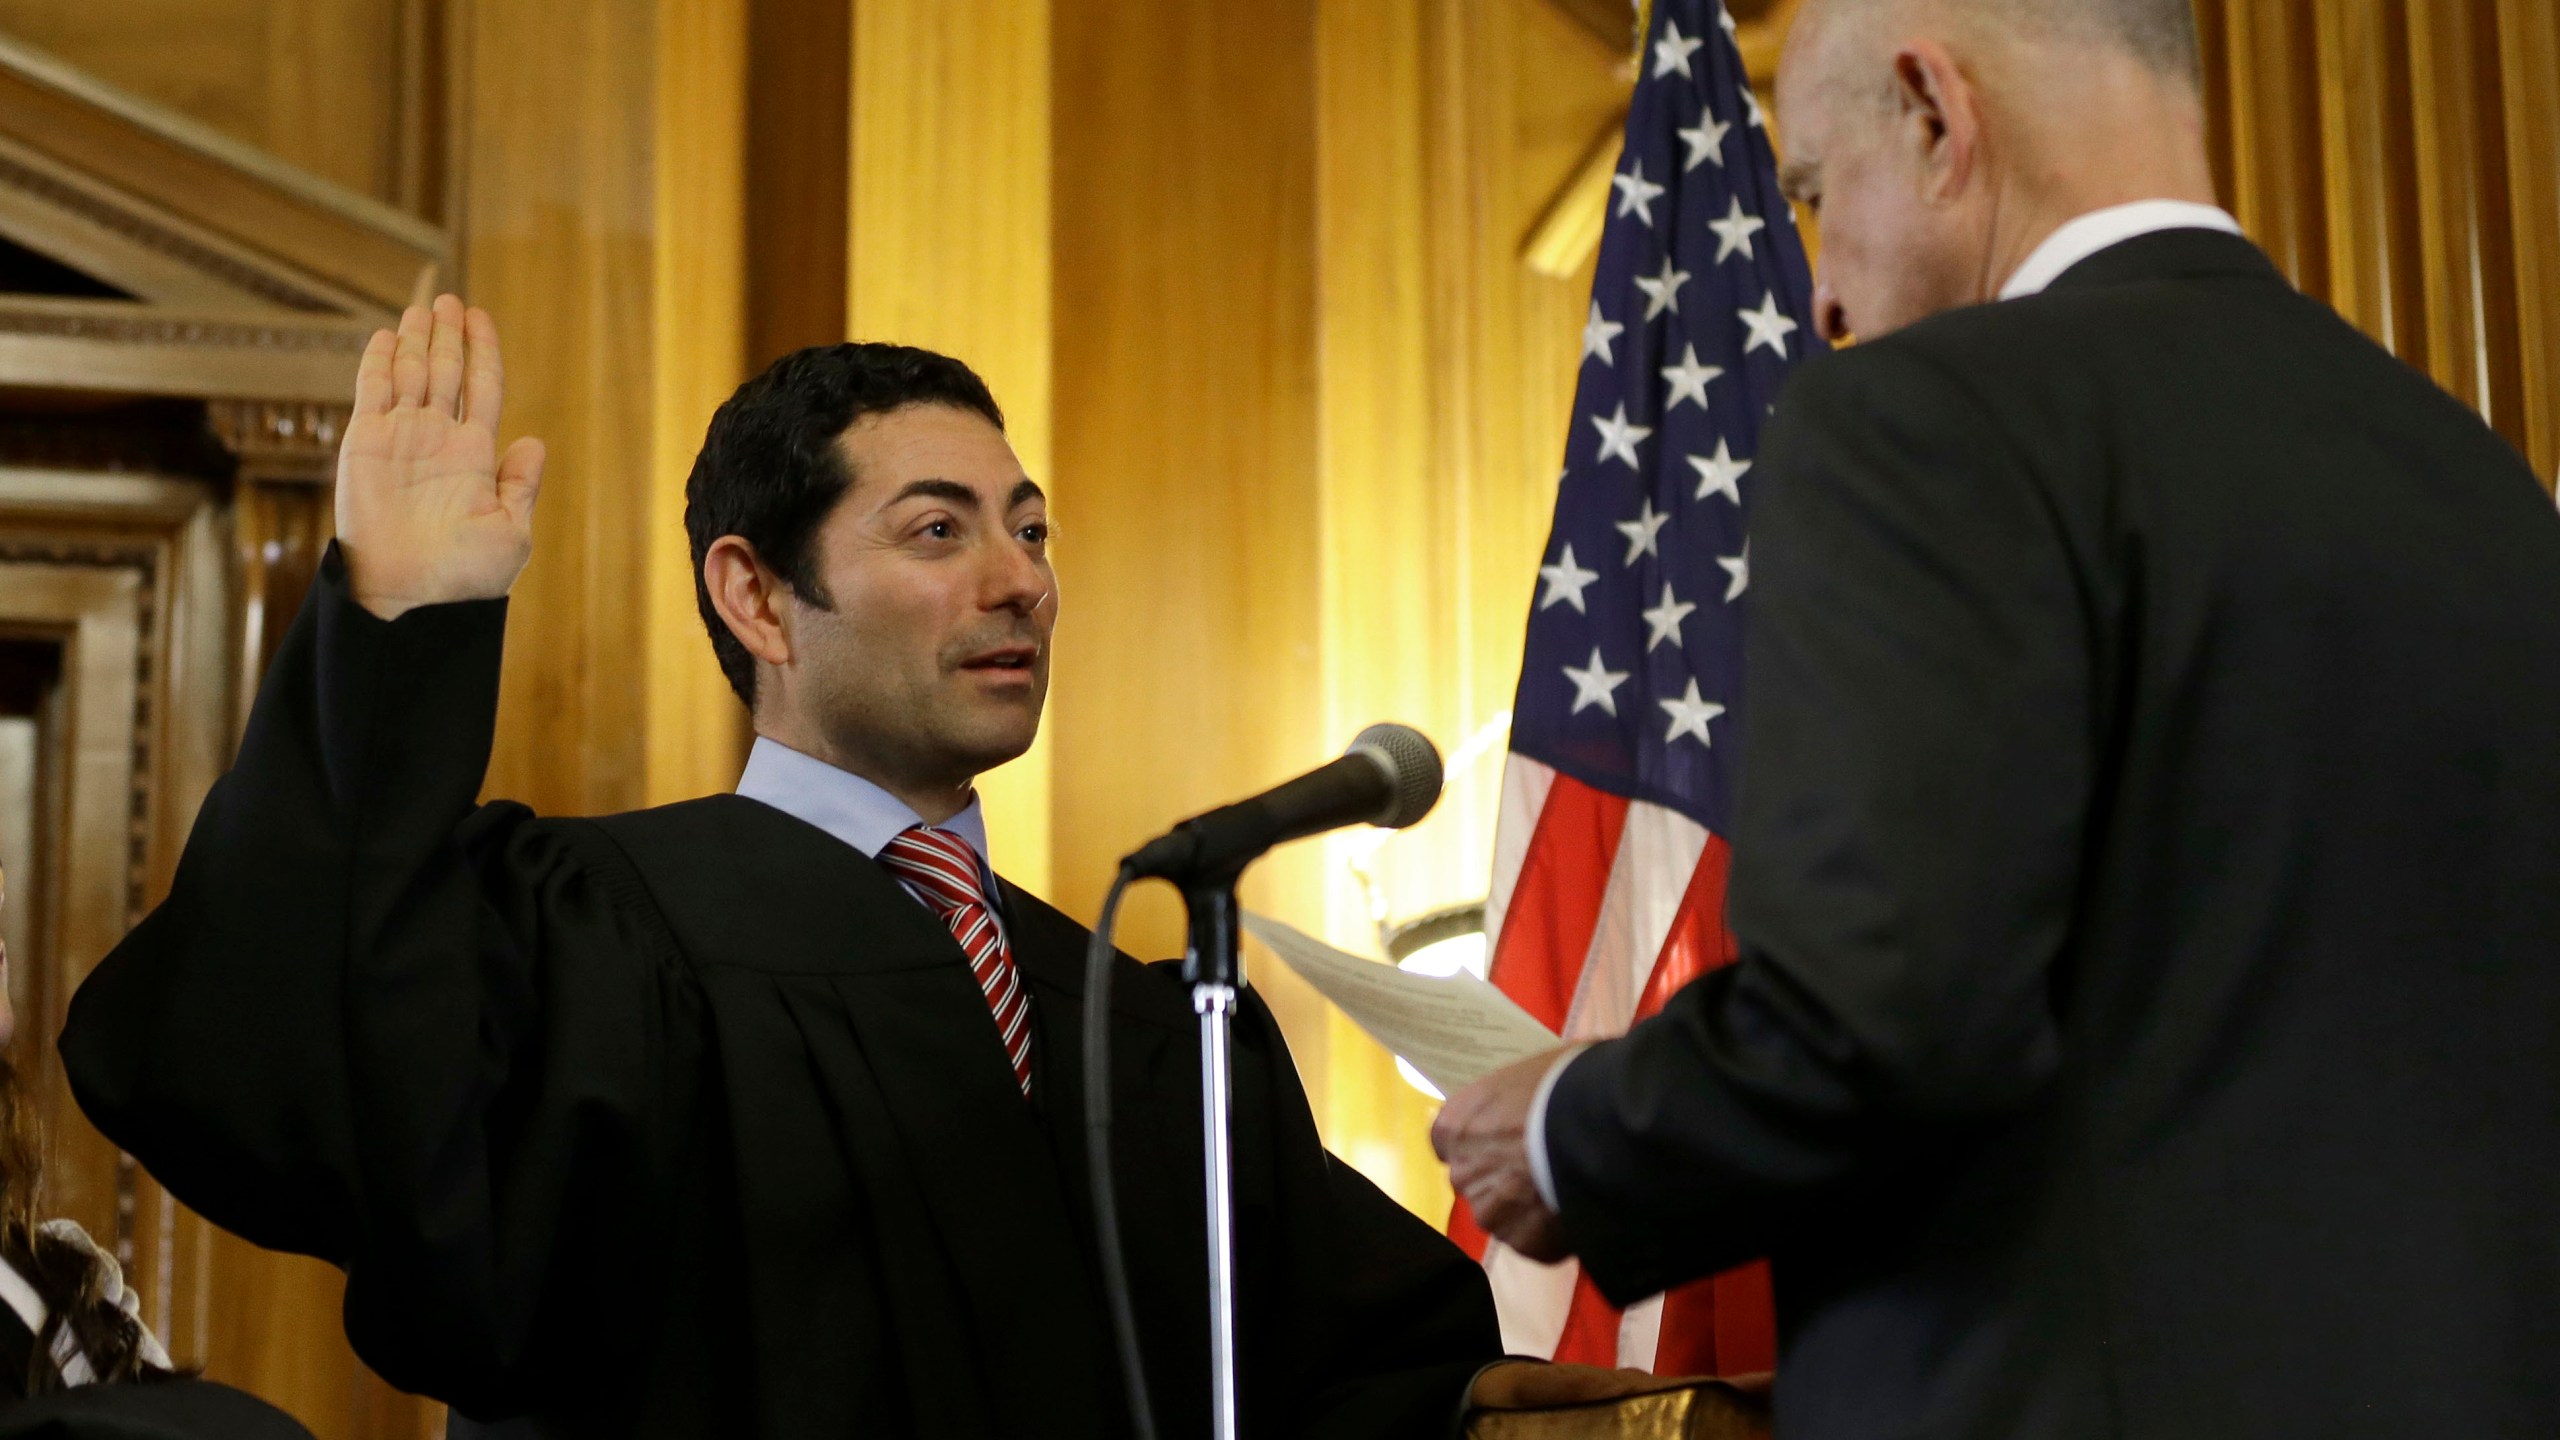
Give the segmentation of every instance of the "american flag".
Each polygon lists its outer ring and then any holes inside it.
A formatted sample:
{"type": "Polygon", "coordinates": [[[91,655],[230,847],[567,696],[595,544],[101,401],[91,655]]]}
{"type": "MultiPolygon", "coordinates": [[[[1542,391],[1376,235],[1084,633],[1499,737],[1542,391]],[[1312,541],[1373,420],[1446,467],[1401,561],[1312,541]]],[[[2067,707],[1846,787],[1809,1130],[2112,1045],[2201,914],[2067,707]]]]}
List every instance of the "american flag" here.
{"type": "MultiPolygon", "coordinates": [[[[1822,344],[1810,328],[1811,278],[1729,19],[1712,0],[1655,0],[1598,262],[1554,522],[1528,627],[1488,903],[1492,981],[1569,1040],[1619,1035],[1688,981],[1733,957],[1722,910],[1744,684],[1742,649],[1756,448],[1764,419],[1787,372],[1822,344]]],[[[1776,1351],[1765,1270],[1754,1265],[1615,1312],[1572,1262],[1539,1267],[1487,1238],[1460,1204],[1451,1233],[1480,1251],[1492,1275],[1510,1352],[1676,1373],[1738,1374],[1772,1368],[1776,1351]]]]}

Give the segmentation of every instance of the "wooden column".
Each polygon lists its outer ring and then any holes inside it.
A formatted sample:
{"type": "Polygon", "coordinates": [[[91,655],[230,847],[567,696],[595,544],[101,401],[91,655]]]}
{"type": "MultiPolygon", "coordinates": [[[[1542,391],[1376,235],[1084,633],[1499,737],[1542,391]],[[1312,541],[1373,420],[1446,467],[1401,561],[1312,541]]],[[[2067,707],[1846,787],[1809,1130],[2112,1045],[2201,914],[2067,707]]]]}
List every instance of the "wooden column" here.
{"type": "MultiPolygon", "coordinates": [[[[1485,897],[1499,794],[1501,717],[1513,701],[1536,566],[1549,524],[1590,286],[1590,255],[1562,276],[1533,270],[1521,246],[1581,162],[1588,137],[1624,113],[1626,41],[1550,5],[1450,0],[1328,0],[1317,7],[1318,389],[1322,657],[1327,735],[1387,717],[1420,726],[1453,756],[1473,738],[1492,740],[1492,752],[1457,772],[1432,818],[1390,840],[1352,832],[1325,841],[1325,926],[1338,944],[1374,951],[1378,924],[1485,897]]],[[[1446,1215],[1447,1179],[1426,1144],[1433,1102],[1402,1079],[1388,1054],[1335,1015],[1322,1116],[1329,1141],[1419,1214],[1446,1215]]]]}
{"type": "Polygon", "coordinates": [[[299,608],[334,532],[333,485],[338,438],[349,414],[346,406],[215,400],[207,404],[208,420],[218,440],[239,462],[233,505],[235,563],[238,568],[236,676],[233,736],[244,726],[257,685],[299,608]]]}
{"type": "MultiPolygon", "coordinates": [[[[853,0],[846,312],[853,336],[915,344],[957,355],[984,376],[1007,414],[1009,436],[1029,473],[1069,507],[1073,493],[1051,471],[1051,181],[1050,5],[1047,0],[853,0]]],[[[1008,877],[1040,894],[1052,891],[1051,743],[1044,739],[1030,754],[980,779],[996,859],[1008,877]]]]}
{"type": "Polygon", "coordinates": [[[2420,227],[2420,272],[2426,301],[2426,369],[2447,389],[2476,408],[2520,445],[2524,443],[2516,302],[2515,237],[2509,223],[2505,125],[2494,0],[2436,0],[2410,7],[2407,37],[2412,76],[2420,227]]]}
{"type": "MultiPolygon", "coordinates": [[[[1279,0],[1055,0],[1053,32],[1056,462],[1061,480],[1062,623],[1050,728],[1055,744],[1056,889],[1060,904],[1089,919],[1117,858],[1174,820],[1323,760],[1317,575],[1313,10],[1279,0]]],[[[1250,972],[1280,1015],[1311,1093],[1326,1088],[1323,1006],[1274,964],[1250,972]]],[[[1315,852],[1302,845],[1269,857],[1248,876],[1247,904],[1301,919],[1320,903],[1315,852]]],[[[1124,945],[1143,956],[1179,953],[1179,906],[1161,886],[1137,891],[1122,924],[1124,945]]]]}
{"type": "Polygon", "coordinates": [[[744,0],[563,0],[539,5],[474,3],[465,29],[464,142],[468,175],[459,227],[475,299],[495,312],[508,345],[508,434],[539,433],[551,447],[533,560],[514,591],[497,746],[488,789],[550,812],[596,813],[732,784],[742,733],[690,609],[690,559],[679,523],[681,482],[712,405],[738,379],[743,356],[738,272],[744,0]]]}
{"type": "Polygon", "coordinates": [[[745,277],[748,371],[756,372],[790,350],[847,339],[847,242],[851,107],[852,12],[849,0],[750,0],[746,150],[747,194],[745,277]]]}
{"type": "Polygon", "coordinates": [[[2217,174],[2232,209],[2247,230],[2305,292],[2324,298],[2330,293],[2329,254],[2320,150],[2317,61],[2310,0],[2197,0],[2207,67],[2208,129],[2217,150],[2217,174]]]}
{"type": "Polygon", "coordinates": [[[2418,213],[2407,33],[2407,0],[2333,0],[2315,12],[2319,110],[2331,304],[2385,347],[2420,367],[2425,363],[2424,289],[2419,268],[2418,213]]]}
{"type": "Polygon", "coordinates": [[[744,709],[720,674],[698,609],[692,560],[683,525],[684,487],[711,416],[747,373],[746,214],[749,14],[747,0],[659,0],[651,350],[653,390],[646,554],[647,697],[644,801],[656,804],[729,790],[737,778],[749,727],[744,709]]]}
{"type": "MultiPolygon", "coordinates": [[[[1455,687],[1461,656],[1449,622],[1466,608],[1460,582],[1464,443],[1439,365],[1474,357],[1433,324],[1454,307],[1437,293],[1452,205],[1465,205],[1463,151],[1459,175],[1436,187],[1435,15],[1429,0],[1325,0],[1319,6],[1316,106],[1319,285],[1319,622],[1324,664],[1324,732],[1345,737],[1380,718],[1416,725],[1447,751],[1464,737],[1455,687]]],[[[1374,1180],[1420,1214],[1446,1213],[1449,1192],[1426,1144],[1432,1102],[1401,1080],[1391,1056],[1333,1013],[1325,1131],[1374,1180]]],[[[1485,878],[1451,847],[1432,857],[1417,833],[1387,841],[1352,830],[1323,841],[1326,937],[1361,953],[1378,949],[1377,919],[1422,912],[1426,890],[1445,903],[1480,897],[1485,878]]]]}
{"type": "Polygon", "coordinates": [[[2560,475],[2560,9],[2544,0],[2500,0],[2497,17],[2516,281],[2522,435],[2530,458],[2547,487],[2560,475]]]}

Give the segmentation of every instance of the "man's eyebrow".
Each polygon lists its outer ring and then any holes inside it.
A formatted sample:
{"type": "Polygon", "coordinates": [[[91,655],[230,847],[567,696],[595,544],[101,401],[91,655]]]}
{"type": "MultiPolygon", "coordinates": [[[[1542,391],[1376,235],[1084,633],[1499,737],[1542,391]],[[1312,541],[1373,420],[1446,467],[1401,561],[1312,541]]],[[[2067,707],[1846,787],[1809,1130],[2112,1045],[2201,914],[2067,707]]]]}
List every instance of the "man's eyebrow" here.
{"type": "Polygon", "coordinates": [[[1018,482],[1011,492],[1007,504],[1008,509],[1016,508],[1033,500],[1045,500],[1045,493],[1039,485],[1026,477],[1018,482]]]}
{"type": "Polygon", "coordinates": [[[1818,184],[1820,168],[1819,163],[1807,161],[1792,161],[1783,166],[1780,173],[1780,187],[1782,192],[1790,197],[1800,197],[1818,184]]]}
{"type": "Polygon", "coordinates": [[[974,506],[978,496],[970,488],[955,481],[939,478],[926,478],[911,481],[883,503],[883,508],[900,504],[911,499],[924,498],[938,499],[962,506],[974,506]]]}

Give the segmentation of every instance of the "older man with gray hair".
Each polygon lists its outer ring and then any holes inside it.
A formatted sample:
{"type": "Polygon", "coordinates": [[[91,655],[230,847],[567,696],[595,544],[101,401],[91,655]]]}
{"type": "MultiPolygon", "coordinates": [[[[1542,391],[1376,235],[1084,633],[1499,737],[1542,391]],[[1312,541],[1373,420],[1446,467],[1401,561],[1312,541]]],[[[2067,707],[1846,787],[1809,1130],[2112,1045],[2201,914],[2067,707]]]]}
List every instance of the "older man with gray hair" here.
{"type": "Polygon", "coordinates": [[[1455,1183],[1491,1231],[1534,1259],[1573,1255],[1619,1304],[1766,1253],[1781,1309],[1778,1429],[1789,1438],[2560,1436],[2560,522],[2521,459],[2472,414],[2292,288],[2213,202],[2189,0],[1805,0],[1778,83],[1791,191],[1822,219],[1821,328],[1865,341],[1799,372],[1758,456],[1748,728],[1728,914],[1741,954],[1621,1040],[1533,1059],[1452,1098],[1434,1131],[1455,1183]]]}

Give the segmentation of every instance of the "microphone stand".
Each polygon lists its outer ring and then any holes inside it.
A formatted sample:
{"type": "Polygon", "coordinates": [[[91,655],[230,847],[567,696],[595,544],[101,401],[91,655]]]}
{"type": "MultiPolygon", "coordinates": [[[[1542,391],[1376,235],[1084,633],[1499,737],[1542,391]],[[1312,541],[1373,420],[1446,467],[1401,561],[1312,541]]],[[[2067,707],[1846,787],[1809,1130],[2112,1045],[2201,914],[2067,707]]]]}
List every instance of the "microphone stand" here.
{"type": "Polygon", "coordinates": [[[1238,869],[1181,886],[1189,921],[1183,978],[1191,986],[1200,1037],[1214,1440],[1236,1440],[1238,1433],[1234,1307],[1234,1257],[1231,1136],[1230,1132],[1231,1026],[1243,982],[1239,946],[1238,869]]]}

